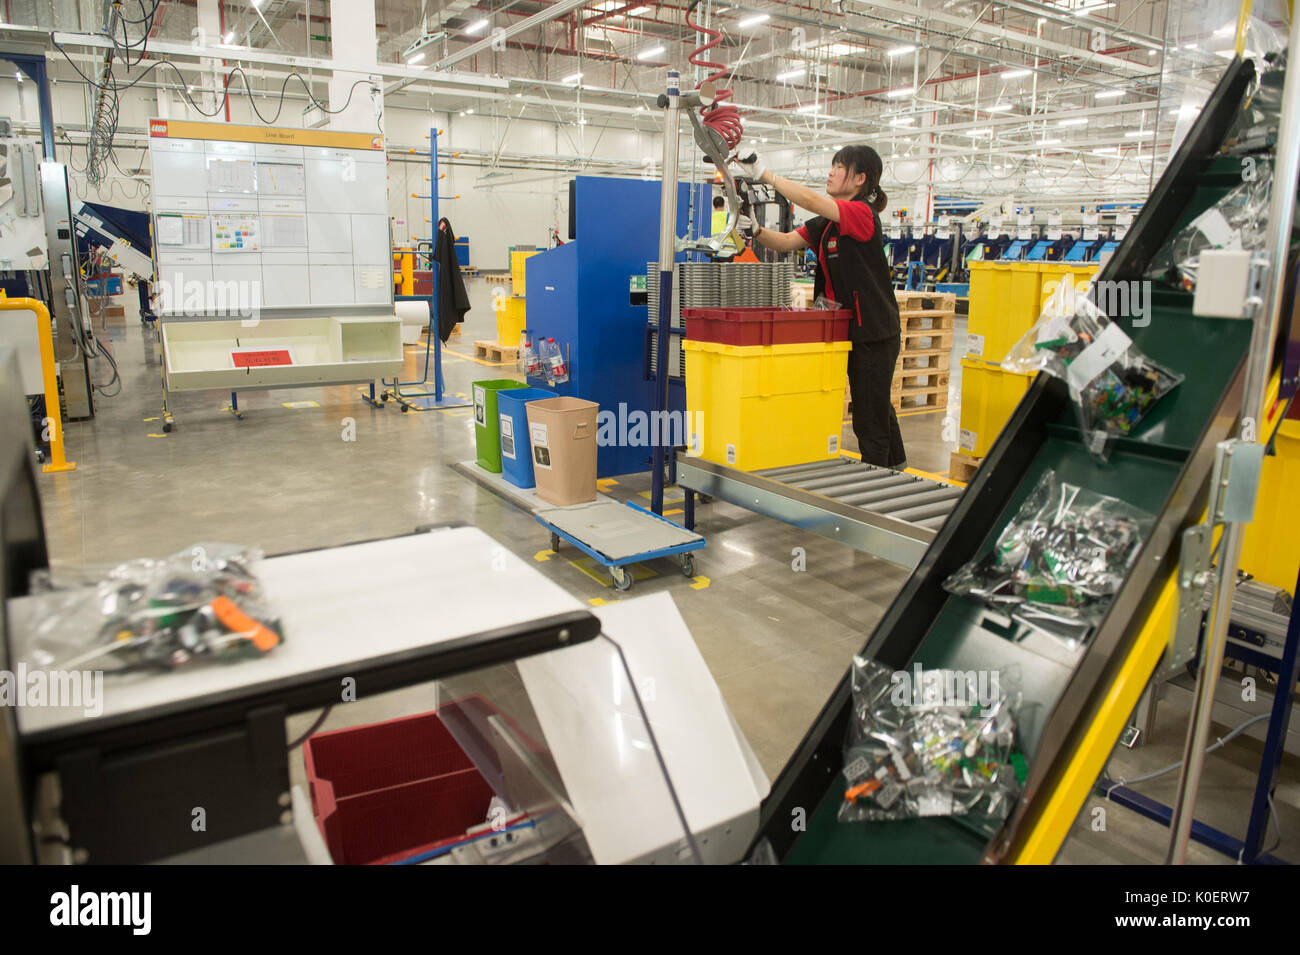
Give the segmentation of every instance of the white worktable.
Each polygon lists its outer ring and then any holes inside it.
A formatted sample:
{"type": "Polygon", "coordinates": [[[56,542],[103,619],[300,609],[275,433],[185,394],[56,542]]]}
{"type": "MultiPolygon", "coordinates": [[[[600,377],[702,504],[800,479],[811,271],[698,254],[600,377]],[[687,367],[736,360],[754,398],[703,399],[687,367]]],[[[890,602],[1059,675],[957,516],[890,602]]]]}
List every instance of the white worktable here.
{"type": "MultiPolygon", "coordinates": [[[[102,719],[139,714],[181,702],[199,704],[227,693],[306,678],[315,673],[585,608],[584,604],[476,528],[452,528],[384,540],[271,558],[256,566],[267,595],[279,609],[285,641],[263,658],[231,664],[199,664],[175,673],[105,676],[102,719]]],[[[79,708],[17,708],[19,733],[25,736],[91,719],[79,708]]],[[[25,645],[39,598],[26,597],[8,601],[13,650],[25,645]]]]}

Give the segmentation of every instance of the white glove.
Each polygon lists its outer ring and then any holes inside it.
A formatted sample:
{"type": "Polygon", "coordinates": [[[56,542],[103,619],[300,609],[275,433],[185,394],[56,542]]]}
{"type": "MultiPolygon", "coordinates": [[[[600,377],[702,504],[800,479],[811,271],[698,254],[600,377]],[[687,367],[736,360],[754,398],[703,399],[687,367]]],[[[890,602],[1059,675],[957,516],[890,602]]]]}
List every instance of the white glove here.
{"type": "Polygon", "coordinates": [[[766,169],[760,158],[755,153],[744,158],[753,161],[743,161],[740,156],[732,160],[733,164],[740,169],[742,176],[753,182],[761,182],[766,169]]]}
{"type": "Polygon", "coordinates": [[[743,214],[738,217],[736,227],[743,237],[753,237],[756,230],[756,224],[753,219],[749,216],[743,214]]]}

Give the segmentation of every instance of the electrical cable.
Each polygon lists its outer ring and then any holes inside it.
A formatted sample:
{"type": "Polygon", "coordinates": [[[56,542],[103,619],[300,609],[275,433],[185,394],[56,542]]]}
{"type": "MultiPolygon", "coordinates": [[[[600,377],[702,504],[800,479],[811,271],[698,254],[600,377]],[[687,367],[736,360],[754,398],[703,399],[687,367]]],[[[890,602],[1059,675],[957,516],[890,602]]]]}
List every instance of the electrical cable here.
{"type": "Polygon", "coordinates": [[[311,726],[307,731],[295,740],[289,743],[287,747],[288,751],[293,751],[301,746],[313,735],[317,732],[324,723],[332,711],[333,703],[323,709],[311,726]]]}
{"type": "MultiPolygon", "coordinates": [[[[1184,764],[1182,759],[1158,770],[1131,779],[1121,778],[1111,780],[1107,775],[1102,776],[1107,782],[1125,786],[1146,782],[1167,774],[1179,768],[1184,764]]],[[[1263,720],[1267,720],[1270,714],[1266,713],[1251,718],[1241,724],[1226,736],[1219,739],[1205,750],[1205,755],[1211,754],[1244,732],[1251,726],[1263,720]]]]}

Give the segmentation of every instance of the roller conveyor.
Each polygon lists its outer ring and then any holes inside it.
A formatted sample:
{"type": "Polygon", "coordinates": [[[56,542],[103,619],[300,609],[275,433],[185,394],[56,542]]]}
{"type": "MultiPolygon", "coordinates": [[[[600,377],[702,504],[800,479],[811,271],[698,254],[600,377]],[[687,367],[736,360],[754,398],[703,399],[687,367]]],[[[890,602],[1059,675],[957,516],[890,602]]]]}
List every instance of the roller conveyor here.
{"type": "Polygon", "coordinates": [[[846,457],[749,473],[680,454],[677,461],[679,485],[840,541],[872,555],[909,567],[914,566],[962,493],[963,489],[908,473],[870,465],[846,457]]]}

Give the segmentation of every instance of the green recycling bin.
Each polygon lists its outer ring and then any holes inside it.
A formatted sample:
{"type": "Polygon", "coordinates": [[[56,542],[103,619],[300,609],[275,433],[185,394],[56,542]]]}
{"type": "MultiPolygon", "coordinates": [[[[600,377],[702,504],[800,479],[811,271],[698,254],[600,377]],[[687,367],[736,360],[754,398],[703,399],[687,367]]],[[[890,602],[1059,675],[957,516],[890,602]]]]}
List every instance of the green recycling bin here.
{"type": "Polygon", "coordinates": [[[501,473],[500,430],[497,397],[497,391],[525,387],[522,382],[511,379],[498,379],[473,382],[472,389],[474,404],[475,433],[477,464],[485,470],[495,473],[501,473]]]}

